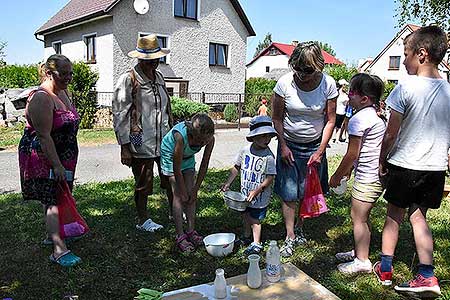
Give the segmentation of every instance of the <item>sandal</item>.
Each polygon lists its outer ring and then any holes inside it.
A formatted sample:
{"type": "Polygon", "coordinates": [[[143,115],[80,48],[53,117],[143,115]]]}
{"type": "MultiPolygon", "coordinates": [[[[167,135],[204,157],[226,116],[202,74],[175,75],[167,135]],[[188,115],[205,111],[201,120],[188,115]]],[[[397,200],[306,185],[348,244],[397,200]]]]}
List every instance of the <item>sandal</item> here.
{"type": "Polygon", "coordinates": [[[49,258],[51,262],[56,263],[64,267],[72,267],[80,263],[81,263],[81,258],[75,255],[69,250],[67,250],[60,255],[56,258],[52,253],[49,258]]]}
{"type": "Polygon", "coordinates": [[[190,231],[192,232],[186,232],[186,234],[190,242],[197,247],[203,245],[203,236],[202,236],[195,230],[190,231]]]}
{"type": "Polygon", "coordinates": [[[188,240],[188,235],[186,234],[182,234],[176,238],[176,245],[181,252],[186,253],[190,253],[194,251],[195,249],[194,245],[188,240]]]}

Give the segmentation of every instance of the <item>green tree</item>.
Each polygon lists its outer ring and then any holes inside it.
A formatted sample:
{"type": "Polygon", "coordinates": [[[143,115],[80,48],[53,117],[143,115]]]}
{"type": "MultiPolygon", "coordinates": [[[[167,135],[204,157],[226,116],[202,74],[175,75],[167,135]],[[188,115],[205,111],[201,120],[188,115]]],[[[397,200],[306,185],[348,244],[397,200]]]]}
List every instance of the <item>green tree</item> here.
{"type": "Polygon", "coordinates": [[[7,64],[6,63],[4,60],[4,59],[6,55],[5,51],[7,44],[7,42],[0,41],[0,67],[1,67],[7,64]]]}
{"type": "Polygon", "coordinates": [[[71,83],[68,88],[72,95],[72,98],[79,114],[81,118],[80,128],[93,128],[95,121],[94,117],[97,110],[97,101],[95,89],[95,86],[98,79],[98,74],[90,69],[89,65],[82,62],[75,62],[73,65],[73,78],[71,83]]]}
{"type": "Polygon", "coordinates": [[[395,10],[395,15],[398,19],[398,24],[400,28],[409,22],[419,23],[422,25],[427,25],[431,23],[436,24],[448,31],[450,30],[450,0],[394,0],[397,6],[395,10]]]}
{"type": "Polygon", "coordinates": [[[345,65],[329,65],[325,66],[324,72],[331,76],[337,83],[340,79],[344,79],[348,82],[350,81],[351,77],[357,73],[358,73],[357,69],[354,67],[348,67],[345,65]]]}
{"type": "Polygon", "coordinates": [[[328,53],[333,56],[336,56],[336,53],[334,49],[327,43],[325,43],[317,41],[317,42],[321,48],[322,49],[328,53]]]}
{"type": "Polygon", "coordinates": [[[254,57],[255,57],[263,50],[269,46],[272,42],[272,37],[271,33],[267,33],[264,39],[265,40],[260,41],[257,46],[255,52],[254,57]]]}
{"type": "Polygon", "coordinates": [[[263,78],[251,78],[246,80],[245,87],[245,91],[244,110],[251,116],[257,115],[256,114],[262,98],[264,98],[268,101],[267,105],[269,109],[268,113],[270,114],[270,108],[271,106],[270,99],[273,93],[273,89],[277,81],[263,78]]]}

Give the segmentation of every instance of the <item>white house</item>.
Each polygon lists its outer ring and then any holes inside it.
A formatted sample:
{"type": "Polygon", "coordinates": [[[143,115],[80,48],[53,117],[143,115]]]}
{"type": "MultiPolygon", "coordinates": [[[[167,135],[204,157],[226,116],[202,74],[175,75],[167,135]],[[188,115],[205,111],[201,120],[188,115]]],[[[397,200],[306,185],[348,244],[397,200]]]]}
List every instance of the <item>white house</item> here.
{"type": "MultiPolygon", "coordinates": [[[[246,78],[259,77],[276,80],[289,71],[288,60],[298,42],[293,40],[292,44],[285,44],[273,42],[250,61],[247,65],[246,78]]],[[[325,64],[344,64],[333,56],[322,50],[322,55],[324,56],[325,64]]]]}
{"type": "Polygon", "coordinates": [[[115,82],[119,76],[131,68],[133,61],[126,54],[135,48],[138,36],[154,33],[158,36],[161,46],[170,49],[171,53],[163,59],[159,68],[165,76],[169,90],[175,94],[198,93],[243,93],[245,88],[245,65],[247,38],[255,33],[238,0],[216,0],[212,1],[192,0],[167,0],[163,1],[148,0],[72,0],[52,17],[35,32],[36,38],[44,41],[45,59],[53,53],[61,53],[73,61],[84,61],[100,74],[96,87],[98,92],[112,93],[115,82]]]}
{"type": "MultiPolygon", "coordinates": [[[[401,30],[398,33],[383,49],[372,61],[368,60],[360,66],[360,71],[376,75],[385,81],[395,83],[396,83],[408,74],[403,64],[404,58],[404,50],[403,39],[409,34],[420,28],[419,26],[408,24],[401,30]]],[[[442,77],[450,81],[450,67],[447,63],[447,58],[439,65],[439,72],[442,77]]]]}

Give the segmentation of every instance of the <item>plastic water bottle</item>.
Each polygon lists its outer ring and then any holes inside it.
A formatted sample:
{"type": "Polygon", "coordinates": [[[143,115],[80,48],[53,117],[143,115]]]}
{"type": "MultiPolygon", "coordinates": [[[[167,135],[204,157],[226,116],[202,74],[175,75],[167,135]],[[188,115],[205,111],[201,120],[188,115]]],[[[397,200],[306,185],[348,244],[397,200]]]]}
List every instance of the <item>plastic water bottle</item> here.
{"type": "Polygon", "coordinates": [[[214,288],[215,298],[218,299],[225,299],[227,296],[227,288],[226,281],[224,275],[224,270],[220,268],[216,270],[216,276],[214,282],[214,288]]]}
{"type": "Polygon", "coordinates": [[[271,240],[269,246],[269,248],[266,254],[266,276],[268,281],[273,283],[279,281],[281,277],[281,268],[280,255],[280,251],[277,245],[277,241],[271,240]]]}
{"type": "Polygon", "coordinates": [[[342,195],[346,192],[347,186],[347,177],[344,176],[341,180],[339,185],[335,188],[331,188],[331,189],[334,193],[338,195],[342,195]]]}

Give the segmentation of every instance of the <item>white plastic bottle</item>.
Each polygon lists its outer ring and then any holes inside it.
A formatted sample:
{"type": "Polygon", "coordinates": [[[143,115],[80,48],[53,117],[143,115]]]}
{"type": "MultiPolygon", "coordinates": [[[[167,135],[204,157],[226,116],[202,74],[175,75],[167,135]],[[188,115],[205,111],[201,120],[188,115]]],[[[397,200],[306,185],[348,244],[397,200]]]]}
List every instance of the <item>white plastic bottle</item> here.
{"type": "Polygon", "coordinates": [[[270,240],[269,248],[266,254],[266,276],[268,281],[271,282],[277,282],[280,280],[281,276],[281,272],[280,251],[276,241],[272,240],[271,242],[270,240]]]}
{"type": "Polygon", "coordinates": [[[338,195],[342,195],[346,192],[347,186],[347,177],[344,176],[341,180],[339,185],[335,188],[331,188],[331,189],[334,193],[338,195]]]}
{"type": "Polygon", "coordinates": [[[225,299],[227,296],[227,288],[226,281],[224,275],[224,270],[220,268],[216,270],[216,276],[214,282],[214,288],[215,298],[218,299],[225,299]]]}

